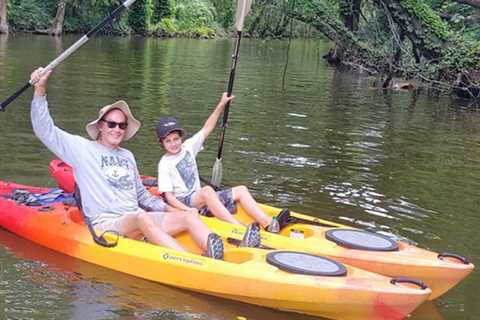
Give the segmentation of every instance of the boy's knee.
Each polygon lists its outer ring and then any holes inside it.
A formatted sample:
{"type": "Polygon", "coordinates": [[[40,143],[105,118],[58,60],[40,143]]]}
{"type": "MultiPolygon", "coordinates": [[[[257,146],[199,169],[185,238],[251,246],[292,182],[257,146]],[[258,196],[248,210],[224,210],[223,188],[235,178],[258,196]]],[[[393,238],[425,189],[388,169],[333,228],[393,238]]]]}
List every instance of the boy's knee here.
{"type": "Polygon", "coordinates": [[[193,223],[200,220],[200,216],[197,210],[193,211],[193,210],[191,211],[186,212],[188,213],[184,213],[184,219],[188,224],[193,223]]]}
{"type": "Polygon", "coordinates": [[[198,209],[194,208],[190,208],[185,212],[189,215],[191,215],[198,216],[199,214],[199,213],[198,209]]]}
{"type": "Polygon", "coordinates": [[[205,196],[211,196],[212,194],[216,194],[215,190],[211,187],[210,186],[206,186],[202,188],[202,191],[205,196]]]}
{"type": "Polygon", "coordinates": [[[240,194],[248,193],[249,192],[248,188],[244,185],[240,185],[235,187],[234,186],[235,191],[236,191],[240,194]]]}

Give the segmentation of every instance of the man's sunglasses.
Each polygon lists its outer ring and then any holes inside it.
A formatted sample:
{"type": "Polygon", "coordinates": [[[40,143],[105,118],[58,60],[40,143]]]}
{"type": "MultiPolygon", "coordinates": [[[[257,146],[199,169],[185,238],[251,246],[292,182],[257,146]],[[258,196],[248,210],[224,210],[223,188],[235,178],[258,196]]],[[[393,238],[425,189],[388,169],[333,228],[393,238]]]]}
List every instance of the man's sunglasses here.
{"type": "Polygon", "coordinates": [[[112,129],[118,126],[121,130],[125,130],[128,126],[128,123],[124,122],[120,123],[114,121],[110,121],[102,119],[101,120],[101,121],[106,122],[108,127],[108,128],[112,129]]]}

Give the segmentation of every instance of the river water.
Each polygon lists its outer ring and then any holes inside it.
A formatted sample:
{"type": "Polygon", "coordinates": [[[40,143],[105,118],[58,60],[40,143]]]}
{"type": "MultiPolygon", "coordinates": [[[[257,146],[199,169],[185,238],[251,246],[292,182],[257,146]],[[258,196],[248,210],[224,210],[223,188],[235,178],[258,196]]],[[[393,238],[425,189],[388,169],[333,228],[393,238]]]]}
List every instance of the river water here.
{"type": "MultiPolygon", "coordinates": [[[[387,92],[370,88],[374,80],[338,71],[328,66],[321,57],[329,48],[328,42],[295,40],[291,45],[284,86],[282,76],[286,59],[287,42],[246,40],[242,44],[234,92],[236,99],[231,109],[224,151],[224,185],[246,184],[260,202],[291,209],[367,229],[383,232],[438,252],[448,251],[463,255],[480,265],[480,250],[478,245],[480,172],[480,108],[463,101],[422,92],[397,91],[387,92]]],[[[99,107],[118,99],[125,99],[143,123],[143,129],[125,146],[134,152],[142,173],[155,176],[156,164],[162,153],[154,138],[153,125],[159,116],[176,115],[190,134],[199,129],[225,89],[230,63],[232,40],[147,39],[133,37],[128,38],[95,38],[57,69],[49,84],[50,109],[57,125],[73,133],[85,135],[84,125],[95,118],[99,107]]],[[[228,301],[166,287],[100,268],[41,248],[0,229],[0,317],[12,319],[235,319],[310,319],[305,317],[228,301]]],[[[55,186],[46,168],[53,155],[33,137],[29,118],[30,90],[0,114],[0,179],[35,185],[55,186]]],[[[0,36],[0,99],[5,98],[23,84],[35,67],[46,64],[76,40],[72,35],[60,38],[26,35],[0,36]]],[[[410,319],[477,319],[480,311],[477,299],[480,276],[476,272],[438,301],[422,306],[410,319]]],[[[198,159],[202,175],[208,177],[215,159],[218,141],[212,133],[198,159]]]]}

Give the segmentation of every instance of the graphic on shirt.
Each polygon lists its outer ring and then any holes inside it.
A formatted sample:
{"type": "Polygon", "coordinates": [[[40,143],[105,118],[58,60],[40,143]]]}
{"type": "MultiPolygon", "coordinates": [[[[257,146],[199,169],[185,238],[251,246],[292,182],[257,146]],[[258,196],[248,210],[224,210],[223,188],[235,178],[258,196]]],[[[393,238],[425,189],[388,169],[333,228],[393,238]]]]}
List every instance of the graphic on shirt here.
{"type": "Polygon", "coordinates": [[[131,170],[129,170],[129,163],[127,159],[122,158],[115,156],[102,156],[102,168],[106,179],[110,186],[118,190],[132,190],[134,187],[133,179],[131,176],[131,170]]]}
{"type": "Polygon", "coordinates": [[[191,154],[190,152],[186,152],[185,157],[177,163],[176,168],[185,184],[185,185],[188,189],[192,189],[194,187],[196,179],[195,174],[196,170],[195,169],[195,164],[194,159],[191,154]]]}

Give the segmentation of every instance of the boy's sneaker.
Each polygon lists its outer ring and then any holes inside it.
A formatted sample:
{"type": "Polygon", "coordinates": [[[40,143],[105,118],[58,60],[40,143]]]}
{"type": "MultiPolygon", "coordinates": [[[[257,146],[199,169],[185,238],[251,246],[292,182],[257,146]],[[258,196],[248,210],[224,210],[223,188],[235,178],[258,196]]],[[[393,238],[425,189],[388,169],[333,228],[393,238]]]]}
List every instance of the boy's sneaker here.
{"type": "Polygon", "coordinates": [[[242,247],[260,247],[261,243],[260,228],[259,223],[255,222],[247,226],[247,228],[243,238],[239,246],[242,247]]]}
{"type": "Polygon", "coordinates": [[[281,229],[290,223],[291,216],[290,211],[288,208],[283,208],[277,216],[277,219],[280,225],[280,229],[281,229]]]}
{"type": "Polygon", "coordinates": [[[272,217],[271,223],[267,226],[266,231],[270,232],[271,233],[279,233],[280,231],[280,225],[278,221],[277,217],[272,217]]]}
{"type": "Polygon", "coordinates": [[[214,233],[210,233],[208,236],[207,241],[207,250],[205,255],[208,257],[215,259],[223,260],[224,256],[224,248],[223,243],[221,239],[218,235],[214,233]]]}

